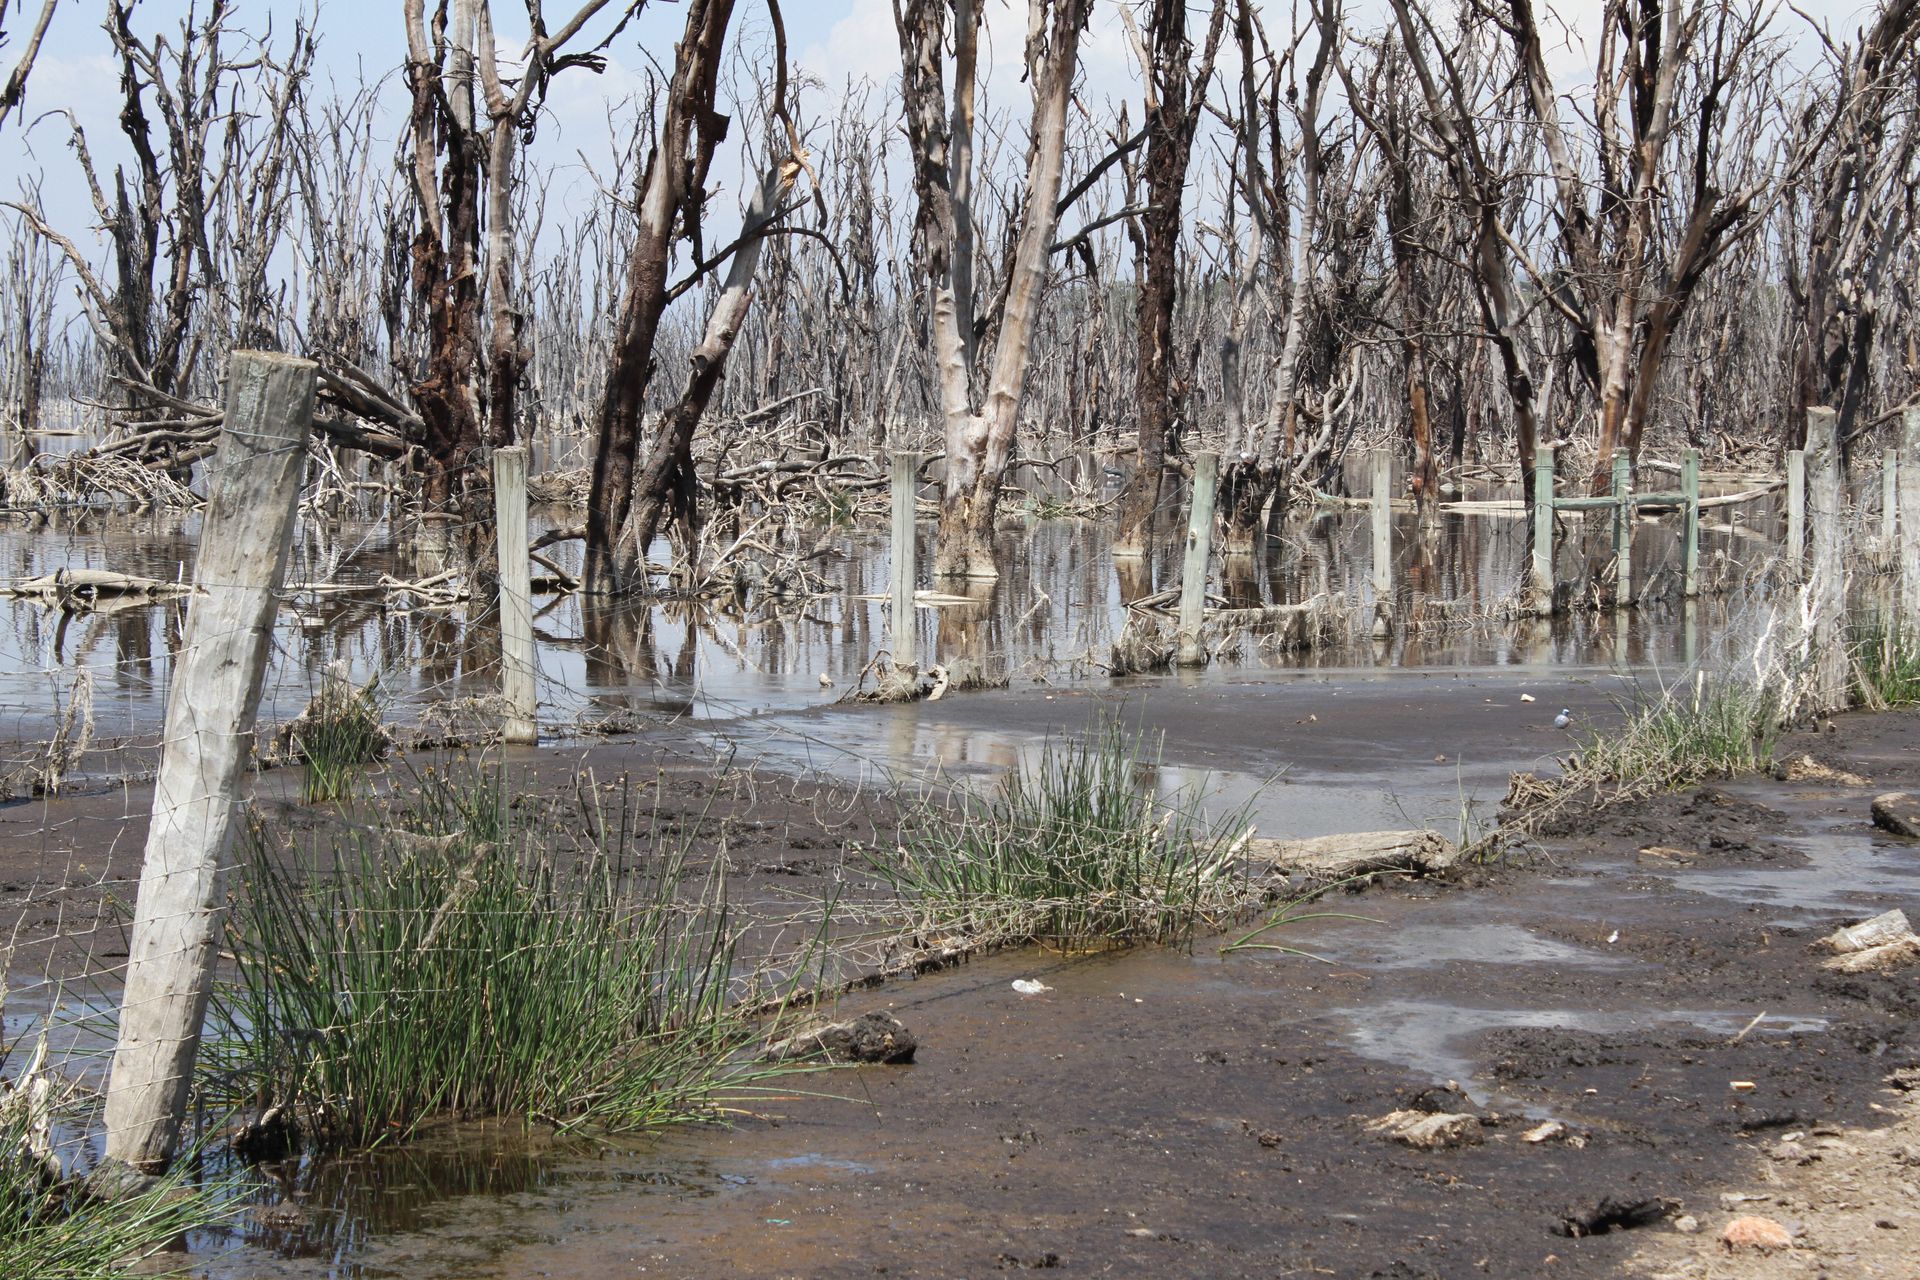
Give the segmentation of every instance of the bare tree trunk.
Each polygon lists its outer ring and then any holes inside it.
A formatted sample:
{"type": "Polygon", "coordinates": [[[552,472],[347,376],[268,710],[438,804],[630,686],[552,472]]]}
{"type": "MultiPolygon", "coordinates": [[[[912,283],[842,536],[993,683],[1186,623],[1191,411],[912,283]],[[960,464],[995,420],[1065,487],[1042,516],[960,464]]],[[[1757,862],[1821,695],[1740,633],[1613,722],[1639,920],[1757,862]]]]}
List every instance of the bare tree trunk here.
{"type": "Polygon", "coordinates": [[[683,38],[676,47],[674,71],[662,109],[659,131],[639,181],[638,223],[615,320],[611,359],[596,426],[595,454],[586,525],[586,591],[598,593],[620,592],[634,585],[622,578],[614,547],[631,510],[645,392],[654,370],[654,343],[667,301],[670,249],[684,224],[698,224],[700,197],[712,151],[724,134],[725,120],[713,112],[720,58],[734,0],[690,0],[683,38]]]}
{"type": "MultiPolygon", "coordinates": [[[[709,317],[703,339],[692,356],[687,384],[678,403],[663,416],[639,477],[627,532],[622,535],[619,555],[622,579],[631,582],[645,574],[645,554],[671,510],[686,531],[690,555],[697,551],[699,526],[692,458],[693,436],[723,375],[727,359],[753,300],[752,285],[768,230],[782,212],[781,205],[801,166],[785,157],[766,171],[746,215],[741,244],[735,253],[722,291],[709,317]]],[[[690,563],[689,570],[697,577],[700,565],[690,563]]]]}
{"type": "Polygon", "coordinates": [[[1139,216],[1144,232],[1144,260],[1136,302],[1138,340],[1135,393],[1138,416],[1136,466],[1120,498],[1115,547],[1139,549],[1146,545],[1162,495],[1165,456],[1175,420],[1172,384],[1174,309],[1179,283],[1177,254],[1182,222],[1183,200],[1194,132],[1203,109],[1228,5],[1216,4],[1199,66],[1189,78],[1194,49],[1186,34],[1186,0],[1155,0],[1149,18],[1148,43],[1142,42],[1127,9],[1120,10],[1137,48],[1146,85],[1147,207],[1139,216]]]}

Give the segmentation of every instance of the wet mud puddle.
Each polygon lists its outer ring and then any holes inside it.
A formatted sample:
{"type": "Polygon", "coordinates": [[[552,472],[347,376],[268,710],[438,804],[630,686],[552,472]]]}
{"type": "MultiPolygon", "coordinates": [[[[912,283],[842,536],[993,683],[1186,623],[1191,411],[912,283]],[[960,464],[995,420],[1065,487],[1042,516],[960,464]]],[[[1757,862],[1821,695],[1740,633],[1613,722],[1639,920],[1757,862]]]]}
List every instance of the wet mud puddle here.
{"type": "MultiPolygon", "coordinates": [[[[1408,884],[1340,900],[1334,908],[1371,919],[1302,921],[1277,936],[1300,954],[1224,953],[1218,937],[1187,953],[1146,950],[1071,960],[1038,952],[996,956],[847,1001],[845,1012],[887,1006],[922,1040],[916,1066],[828,1073],[814,1089],[754,1105],[729,1130],[686,1129],[618,1148],[489,1156],[448,1171],[374,1162],[305,1193],[298,1231],[249,1226],[207,1270],[217,1276],[971,1275],[1032,1268],[1166,1275],[1310,1274],[1438,1276],[1612,1273],[1624,1246],[1551,1234],[1564,1207],[1629,1193],[1680,1197],[1714,1184],[1754,1131],[1867,1117],[1886,1065],[1904,1052],[1913,999],[1887,987],[1818,981],[1806,944],[1836,921],[1913,901],[1920,861],[1863,826],[1864,795],[1756,783],[1689,809],[1659,809],[1548,838],[1534,867],[1491,871],[1455,888],[1408,884]],[[1461,1153],[1407,1153],[1364,1133],[1360,1123],[1438,1088],[1493,1117],[1486,1144],[1461,1153]],[[1499,1116],[1565,1122],[1581,1145],[1524,1148],[1499,1116]],[[1697,844],[1697,866],[1646,859],[1642,845],[1697,844]],[[1023,998],[1012,979],[1037,978],[1050,990],[1023,998]]],[[[1431,816],[1544,757],[1558,742],[1532,727],[1540,706],[1604,707],[1603,683],[1564,672],[1541,676],[1532,703],[1519,703],[1510,674],[1435,682],[1326,680],[1271,690],[1139,690],[1110,698],[1145,727],[1165,726],[1168,786],[1214,771],[1218,795],[1247,796],[1261,829],[1313,835],[1345,794],[1349,831],[1382,814],[1431,816]],[[1297,724],[1310,714],[1365,750],[1303,751],[1297,724]],[[1196,719],[1218,697],[1242,713],[1196,719]],[[1281,768],[1287,785],[1255,788],[1281,768]]],[[[1087,700],[1026,694],[920,706],[890,740],[900,761],[1003,768],[1038,738],[1085,724],[1087,700]]],[[[809,742],[838,732],[816,714],[795,730],[809,742]]]]}

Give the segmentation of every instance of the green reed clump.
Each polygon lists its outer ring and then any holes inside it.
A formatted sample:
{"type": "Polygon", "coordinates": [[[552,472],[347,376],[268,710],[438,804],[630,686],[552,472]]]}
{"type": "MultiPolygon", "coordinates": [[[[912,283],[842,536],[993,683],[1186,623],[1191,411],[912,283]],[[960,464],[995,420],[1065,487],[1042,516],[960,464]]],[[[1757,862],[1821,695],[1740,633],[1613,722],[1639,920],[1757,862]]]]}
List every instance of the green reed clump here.
{"type": "Polygon", "coordinates": [[[346,798],[368,766],[383,759],[391,743],[372,690],[356,686],[343,672],[329,671],[321,691],[289,732],[289,743],[306,765],[301,798],[311,805],[346,798]]]}
{"type": "Polygon", "coordinates": [[[1187,942],[1200,922],[1245,909],[1250,891],[1237,859],[1244,821],[1209,825],[1190,789],[1169,798],[1153,795],[1142,738],[1108,720],[1077,741],[1047,744],[1035,761],[1016,768],[985,794],[963,791],[957,797],[923,800],[904,819],[899,848],[869,855],[873,868],[935,928],[950,929],[985,943],[1040,941],[1071,950],[1139,941],[1187,942]]]}
{"type": "Polygon", "coordinates": [[[108,1280],[125,1274],[130,1260],[143,1259],[143,1274],[154,1275],[152,1256],[183,1234],[227,1217],[219,1190],[192,1182],[188,1163],[137,1193],[109,1201],[91,1197],[63,1174],[62,1164],[52,1148],[51,1129],[56,1114],[70,1115],[80,1109],[75,1085],[44,1067],[44,1047],[23,1070],[8,1062],[10,1046],[0,1040],[0,1276],[55,1280],[108,1280]]]}
{"type": "Polygon", "coordinates": [[[638,829],[630,796],[608,802],[586,781],[572,802],[511,801],[504,776],[473,771],[442,774],[428,769],[410,797],[298,848],[256,826],[241,862],[243,883],[228,929],[236,972],[217,1008],[229,1057],[222,1074],[236,1099],[293,1107],[307,1133],[331,1144],[364,1145],[407,1134],[435,1117],[512,1116],[557,1125],[623,1130],[709,1115],[726,1095],[770,1073],[737,1060],[756,1028],[730,997],[737,947],[721,881],[697,878],[689,865],[693,831],[674,837],[638,829]]]}
{"type": "Polygon", "coordinates": [[[1683,788],[1713,777],[1725,777],[1760,771],[1770,766],[1775,748],[1787,725],[1783,692],[1768,684],[1731,677],[1715,679],[1703,672],[1638,703],[1622,703],[1623,722],[1611,728],[1587,730],[1568,780],[1575,784],[1621,784],[1654,789],[1683,788]]]}
{"type": "Polygon", "coordinates": [[[1857,704],[1874,710],[1920,704],[1920,640],[1913,627],[1896,621],[1856,626],[1848,639],[1852,683],[1851,698],[1857,704]]]}

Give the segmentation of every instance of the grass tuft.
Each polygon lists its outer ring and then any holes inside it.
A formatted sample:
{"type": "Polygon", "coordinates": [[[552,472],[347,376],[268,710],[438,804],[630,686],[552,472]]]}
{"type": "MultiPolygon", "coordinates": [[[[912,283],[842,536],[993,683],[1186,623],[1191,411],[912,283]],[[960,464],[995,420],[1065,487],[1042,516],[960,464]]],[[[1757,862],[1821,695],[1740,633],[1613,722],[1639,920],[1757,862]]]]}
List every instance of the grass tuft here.
{"type": "Polygon", "coordinates": [[[301,795],[306,804],[326,803],[346,798],[367,767],[385,757],[391,741],[382,721],[379,707],[371,690],[357,686],[341,669],[329,669],[320,692],[290,729],[289,742],[306,766],[301,795]]]}
{"type": "Polygon", "coordinates": [[[871,866],[934,928],[951,930],[984,945],[1037,941],[1071,951],[1143,941],[1189,943],[1198,924],[1244,910],[1250,894],[1237,856],[1246,828],[1241,819],[1210,826],[1190,789],[1164,799],[1147,784],[1154,766],[1140,737],[1108,719],[1079,740],[1048,744],[1033,763],[1020,765],[984,795],[966,790],[950,801],[924,800],[905,819],[899,848],[870,854],[871,866]]]}
{"type": "Polygon", "coordinates": [[[608,800],[585,778],[569,804],[512,801],[502,773],[425,770],[414,795],[317,836],[302,850],[256,825],[241,862],[243,881],[228,932],[237,974],[218,1003],[227,1081],[236,1101],[292,1109],[305,1133],[329,1145],[365,1146],[409,1134],[436,1117],[515,1117],[565,1127],[627,1130],[715,1114],[722,1099],[773,1073],[739,1058],[758,1030],[734,999],[736,940],[720,878],[696,878],[689,862],[695,832],[641,831],[630,795],[608,800]]]}
{"type": "Polygon", "coordinates": [[[195,1183],[190,1160],[178,1162],[175,1172],[128,1196],[110,1201],[89,1196],[75,1181],[63,1177],[63,1164],[53,1146],[53,1128],[60,1117],[74,1117],[83,1110],[77,1085],[45,1067],[45,1040],[24,1069],[8,1062],[10,1046],[0,1041],[0,1276],[55,1280],[106,1280],[126,1274],[129,1263],[140,1259],[142,1275],[175,1274],[154,1269],[154,1256],[185,1233],[214,1224],[231,1213],[221,1207],[225,1189],[195,1183]]]}
{"type": "Polygon", "coordinates": [[[1774,749],[1787,725],[1783,698],[1773,687],[1735,678],[1713,679],[1702,671],[1639,703],[1622,703],[1623,723],[1613,728],[1586,731],[1567,781],[1577,785],[1622,785],[1649,790],[1682,788],[1709,779],[1762,771],[1771,764],[1774,749]]]}
{"type": "Polygon", "coordinates": [[[1851,697],[1856,704],[1877,710],[1920,704],[1920,640],[1911,626],[1895,621],[1855,626],[1848,641],[1852,682],[1851,697]]]}

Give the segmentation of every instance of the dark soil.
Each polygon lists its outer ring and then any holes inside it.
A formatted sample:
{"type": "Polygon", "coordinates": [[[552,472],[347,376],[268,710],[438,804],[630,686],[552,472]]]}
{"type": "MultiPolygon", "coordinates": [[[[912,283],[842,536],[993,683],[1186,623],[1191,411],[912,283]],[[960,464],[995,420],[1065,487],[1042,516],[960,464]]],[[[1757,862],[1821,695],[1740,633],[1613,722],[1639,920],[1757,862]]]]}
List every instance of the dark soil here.
{"type": "MultiPolygon", "coordinates": [[[[1847,718],[1845,766],[1875,780],[1865,789],[1751,780],[1565,818],[1543,842],[1542,857],[1458,885],[1387,884],[1332,907],[1373,919],[1303,921],[1274,939],[1314,955],[1139,950],[1091,957],[1009,952],[845,999],[836,1016],[889,1010],[919,1042],[913,1065],[845,1068],[744,1106],[729,1129],[690,1129],[561,1163],[461,1165],[456,1194],[423,1197],[405,1167],[369,1162],[360,1178],[399,1187],[389,1205],[295,1189],[309,1222],[297,1235],[258,1229],[212,1271],[231,1276],[973,1276],[1024,1271],[1141,1276],[1591,1277],[1633,1274],[1639,1244],[1686,1212],[1712,1224],[1720,1199],[1788,1131],[1878,1124],[1906,1102],[1885,1080],[1920,1063],[1915,976],[1823,974],[1808,944],[1838,924],[1920,900],[1920,848],[1864,826],[1870,794],[1920,779],[1920,717],[1847,718]],[[1366,1130],[1366,1121],[1404,1107],[1480,1116],[1482,1142],[1434,1152],[1408,1148],[1366,1130]],[[1874,874],[1835,885],[1827,868],[1841,855],[1874,874]],[[1016,977],[1051,989],[1022,997],[1016,977]],[[1648,860],[1649,846],[1693,855],[1648,860]]],[[[885,822],[873,798],[762,777],[719,787],[682,769],[663,792],[666,818],[725,823],[724,855],[752,893],[818,895],[843,873],[843,846],[885,822]]],[[[0,876],[46,893],[8,899],[41,945],[61,926],[53,894],[86,908],[137,862],[139,795],[52,823],[89,850],[77,863],[18,832],[0,843],[0,876]]],[[[1457,715],[1437,704],[1416,728],[1367,742],[1369,769],[1392,771],[1493,741],[1478,690],[1457,715]]],[[[1355,707],[1351,723],[1320,703],[1328,742],[1373,733],[1380,708],[1355,707]]],[[[1356,766],[1331,751],[1302,784],[1337,786],[1356,766]]],[[[1540,755],[1537,732],[1513,754],[1540,755]]],[[[985,698],[953,714],[986,715],[985,698]]]]}

